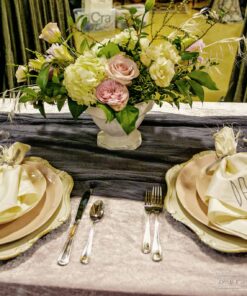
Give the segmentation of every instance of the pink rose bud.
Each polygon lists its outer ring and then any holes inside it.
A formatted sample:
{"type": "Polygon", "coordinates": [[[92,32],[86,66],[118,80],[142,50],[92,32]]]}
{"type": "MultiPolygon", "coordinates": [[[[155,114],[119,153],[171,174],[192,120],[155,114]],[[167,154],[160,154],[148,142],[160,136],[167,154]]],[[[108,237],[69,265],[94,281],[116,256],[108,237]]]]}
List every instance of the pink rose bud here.
{"type": "Polygon", "coordinates": [[[121,54],[118,54],[109,59],[108,63],[106,67],[106,72],[109,78],[110,78],[124,85],[128,85],[132,83],[130,82],[139,75],[139,71],[137,66],[136,63],[132,60],[126,57],[121,54]]]}
{"type": "Polygon", "coordinates": [[[129,93],[127,87],[116,81],[110,79],[106,79],[108,80],[104,80],[101,84],[100,83],[96,89],[96,96],[97,98],[101,103],[109,105],[113,110],[117,111],[121,111],[126,105],[128,101],[129,97],[129,93]]]}
{"type": "Polygon", "coordinates": [[[204,44],[203,39],[202,41],[201,39],[197,41],[187,48],[186,51],[193,52],[202,52],[205,46],[205,42],[204,44]]]}

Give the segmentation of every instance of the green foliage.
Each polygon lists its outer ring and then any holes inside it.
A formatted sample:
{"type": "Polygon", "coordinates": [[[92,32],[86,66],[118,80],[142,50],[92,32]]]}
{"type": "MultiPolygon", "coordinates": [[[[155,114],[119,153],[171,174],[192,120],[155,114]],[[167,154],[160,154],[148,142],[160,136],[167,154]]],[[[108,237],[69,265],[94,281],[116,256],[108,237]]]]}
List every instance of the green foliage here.
{"type": "Polygon", "coordinates": [[[98,103],[97,106],[98,107],[103,110],[106,116],[107,120],[107,122],[112,122],[110,121],[114,120],[115,116],[115,111],[108,106],[104,104],[98,103]]]}
{"type": "Polygon", "coordinates": [[[215,83],[211,78],[207,72],[201,71],[194,71],[187,75],[193,80],[194,80],[204,86],[211,90],[218,90],[218,89],[215,83]]]}
{"type": "Polygon", "coordinates": [[[183,51],[185,52],[181,52],[181,59],[184,60],[194,60],[198,58],[199,54],[199,52],[193,52],[183,51]]]}
{"type": "Polygon", "coordinates": [[[81,114],[87,109],[87,106],[83,105],[78,105],[77,102],[73,101],[72,99],[68,97],[68,103],[69,109],[74,119],[78,119],[81,114]]]}
{"type": "Polygon", "coordinates": [[[85,39],[87,38],[83,39],[80,45],[79,50],[79,51],[82,55],[86,49],[89,49],[89,45],[87,39],[85,39]]]}
{"type": "Polygon", "coordinates": [[[48,80],[49,76],[50,64],[47,64],[47,63],[43,65],[38,75],[36,82],[37,84],[40,88],[40,89],[44,91],[46,87],[48,80]]]}
{"type": "Polygon", "coordinates": [[[111,58],[112,57],[120,52],[120,50],[117,44],[111,42],[110,41],[107,45],[101,48],[98,54],[99,57],[104,56],[107,58],[111,58]]]}
{"type": "Polygon", "coordinates": [[[118,122],[119,122],[126,134],[130,134],[135,128],[135,124],[138,118],[139,114],[139,110],[135,107],[130,105],[126,105],[126,107],[122,110],[118,112],[116,112],[116,118],[118,122]]]}
{"type": "Polygon", "coordinates": [[[188,80],[188,84],[189,83],[194,94],[203,102],[204,100],[204,91],[202,86],[197,82],[193,80],[188,80]]]}

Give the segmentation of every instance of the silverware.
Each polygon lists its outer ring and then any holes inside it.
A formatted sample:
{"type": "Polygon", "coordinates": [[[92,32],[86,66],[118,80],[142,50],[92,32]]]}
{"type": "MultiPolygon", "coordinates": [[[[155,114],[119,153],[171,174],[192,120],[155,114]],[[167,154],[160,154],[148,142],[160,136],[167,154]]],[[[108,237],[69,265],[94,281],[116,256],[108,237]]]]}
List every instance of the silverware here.
{"type": "Polygon", "coordinates": [[[162,251],[160,242],[159,231],[159,218],[158,220],[159,215],[163,210],[163,203],[162,190],[161,186],[154,186],[152,189],[151,206],[151,210],[155,215],[155,225],[154,236],[151,253],[152,255],[152,260],[156,262],[158,262],[162,260],[162,251]]]}
{"type": "Polygon", "coordinates": [[[94,228],[95,224],[101,220],[104,214],[104,205],[102,200],[97,200],[92,206],[90,210],[90,217],[92,221],[92,225],[90,230],[87,243],[81,254],[80,261],[83,264],[87,264],[89,263],[92,249],[93,238],[94,234],[94,228]]]}
{"type": "Polygon", "coordinates": [[[68,264],[69,263],[72,246],[74,236],[75,236],[77,228],[81,219],[83,213],[89,200],[90,196],[92,193],[92,189],[85,191],[82,197],[79,205],[78,208],[74,223],[73,224],[70,229],[68,237],[65,243],[62,251],[57,261],[58,265],[59,265],[63,266],[68,264]]]}
{"type": "Polygon", "coordinates": [[[144,202],[144,208],[146,213],[146,217],[145,230],[143,239],[142,252],[145,254],[150,253],[151,249],[151,243],[150,226],[150,217],[152,212],[151,209],[151,193],[150,191],[146,191],[144,202]]]}

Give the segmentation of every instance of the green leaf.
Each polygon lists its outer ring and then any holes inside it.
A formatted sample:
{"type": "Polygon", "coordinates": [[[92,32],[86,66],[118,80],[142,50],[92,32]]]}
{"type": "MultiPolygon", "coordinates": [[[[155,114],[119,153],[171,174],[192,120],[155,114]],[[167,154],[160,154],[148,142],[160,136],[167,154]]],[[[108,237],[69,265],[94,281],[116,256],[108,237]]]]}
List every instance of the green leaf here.
{"type": "Polygon", "coordinates": [[[208,88],[209,89],[214,90],[218,90],[218,89],[215,83],[211,78],[208,73],[207,73],[203,71],[194,71],[187,75],[193,80],[194,80],[204,86],[208,88]]]}
{"type": "Polygon", "coordinates": [[[34,106],[35,109],[38,109],[41,114],[44,118],[46,118],[45,109],[44,110],[44,105],[43,101],[39,100],[40,101],[35,102],[33,106],[34,106]]]}
{"type": "Polygon", "coordinates": [[[72,17],[70,15],[67,19],[67,20],[69,27],[72,27],[74,25],[74,21],[72,17]]]}
{"type": "Polygon", "coordinates": [[[135,125],[139,115],[139,110],[135,107],[130,105],[126,105],[126,107],[122,110],[118,112],[115,114],[118,121],[122,127],[126,134],[130,134],[135,128],[135,125]]]}
{"type": "Polygon", "coordinates": [[[77,102],[73,101],[72,99],[68,98],[68,103],[69,109],[74,119],[78,119],[78,118],[87,108],[87,106],[83,105],[78,105],[77,102]]]}
{"type": "Polygon", "coordinates": [[[100,57],[104,55],[105,57],[110,58],[115,55],[119,53],[120,51],[120,50],[117,44],[110,42],[99,51],[98,56],[100,57]]]}
{"type": "Polygon", "coordinates": [[[107,120],[107,122],[111,122],[113,119],[114,121],[115,115],[114,109],[113,111],[109,106],[102,104],[98,103],[97,106],[98,107],[103,110],[106,116],[107,120]]]}
{"type": "Polygon", "coordinates": [[[57,107],[59,112],[60,112],[64,105],[67,98],[68,97],[65,96],[61,97],[61,98],[57,100],[57,107]]]}
{"type": "Polygon", "coordinates": [[[42,91],[44,91],[46,87],[48,81],[49,75],[50,65],[48,64],[44,64],[42,68],[41,69],[36,81],[37,85],[39,86],[42,91]]]}
{"type": "Polygon", "coordinates": [[[87,47],[88,49],[89,47],[87,39],[84,39],[81,43],[79,49],[79,51],[82,55],[83,53],[87,47]]]}
{"type": "Polygon", "coordinates": [[[37,93],[34,89],[27,87],[26,89],[25,87],[22,91],[22,92],[30,97],[35,98],[37,97],[37,93]]]}
{"type": "Polygon", "coordinates": [[[203,103],[204,99],[204,92],[203,88],[200,84],[193,80],[190,80],[188,81],[192,89],[194,94],[199,97],[199,98],[203,103]]]}
{"type": "Polygon", "coordinates": [[[22,95],[19,100],[19,103],[26,103],[30,101],[33,101],[33,97],[31,97],[27,95],[22,95]]]}
{"type": "Polygon", "coordinates": [[[128,9],[130,10],[129,11],[131,15],[134,15],[137,11],[136,7],[132,7],[128,9]]]}
{"type": "Polygon", "coordinates": [[[192,106],[192,100],[191,95],[189,89],[189,85],[187,81],[188,80],[179,80],[175,82],[176,85],[180,93],[186,98],[188,103],[189,103],[190,106],[192,106]]]}
{"type": "Polygon", "coordinates": [[[186,52],[182,52],[181,55],[181,59],[184,60],[189,60],[198,58],[199,54],[198,52],[190,52],[184,51],[186,52]]]}
{"type": "Polygon", "coordinates": [[[188,84],[186,80],[177,80],[175,83],[180,93],[184,95],[186,97],[187,97],[189,90],[188,84]]]}

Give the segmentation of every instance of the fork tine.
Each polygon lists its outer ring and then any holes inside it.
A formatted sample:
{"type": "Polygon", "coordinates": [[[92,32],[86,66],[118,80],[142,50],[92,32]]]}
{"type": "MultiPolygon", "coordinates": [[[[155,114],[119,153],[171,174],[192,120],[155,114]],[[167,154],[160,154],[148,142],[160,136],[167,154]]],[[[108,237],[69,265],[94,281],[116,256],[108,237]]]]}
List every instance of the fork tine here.
{"type": "Polygon", "coordinates": [[[150,206],[151,202],[151,193],[152,192],[148,191],[148,203],[150,206]]]}
{"type": "Polygon", "coordinates": [[[160,203],[162,206],[163,202],[162,189],[161,185],[160,187],[159,185],[159,191],[160,203]]]}
{"type": "Polygon", "coordinates": [[[144,204],[147,205],[148,201],[148,190],[145,191],[144,204]]]}
{"type": "Polygon", "coordinates": [[[151,200],[151,204],[155,204],[155,186],[153,186],[152,189],[151,200]]]}
{"type": "Polygon", "coordinates": [[[155,189],[156,203],[157,206],[159,203],[159,193],[158,186],[156,186],[155,189]]]}

